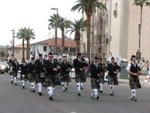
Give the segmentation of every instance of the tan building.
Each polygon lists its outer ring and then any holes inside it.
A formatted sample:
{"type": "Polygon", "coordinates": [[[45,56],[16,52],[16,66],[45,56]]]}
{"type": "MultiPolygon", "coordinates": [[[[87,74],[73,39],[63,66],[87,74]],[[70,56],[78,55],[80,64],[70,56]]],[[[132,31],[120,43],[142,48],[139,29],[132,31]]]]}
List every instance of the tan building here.
{"type": "MultiPolygon", "coordinates": [[[[138,41],[139,39],[138,28],[140,21],[140,7],[135,5],[134,4],[134,0],[98,0],[101,2],[105,3],[107,7],[108,11],[106,12],[101,11],[97,10],[95,14],[93,14],[92,21],[91,42],[92,46],[91,47],[92,54],[95,55],[97,54],[103,56],[103,57],[107,57],[111,56],[111,55],[129,59],[132,54],[136,54],[136,52],[138,48],[138,41]]],[[[150,7],[146,6],[144,6],[143,11],[143,18],[141,46],[142,57],[147,58],[145,59],[150,59],[150,38],[149,40],[150,34],[150,30],[149,32],[150,26],[150,22],[149,24],[150,16],[150,7]]],[[[86,48],[86,33],[82,33],[82,40],[81,44],[86,48]]],[[[82,46],[81,48],[82,52],[86,52],[87,51],[83,51],[82,46]]]]}
{"type": "MultiPolygon", "coordinates": [[[[17,60],[21,61],[22,59],[22,44],[18,44],[20,45],[16,45],[14,48],[14,55],[17,60]]],[[[12,47],[10,47],[9,50],[9,58],[12,54],[12,47]]],[[[26,53],[27,49],[26,51],[27,48],[25,44],[25,59],[26,57],[26,53]]]]}

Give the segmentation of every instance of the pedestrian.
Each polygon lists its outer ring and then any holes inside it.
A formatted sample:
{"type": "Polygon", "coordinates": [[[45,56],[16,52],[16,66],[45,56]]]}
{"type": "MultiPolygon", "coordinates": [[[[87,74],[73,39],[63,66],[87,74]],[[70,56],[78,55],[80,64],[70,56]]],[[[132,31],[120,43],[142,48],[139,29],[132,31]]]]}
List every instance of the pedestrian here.
{"type": "Polygon", "coordinates": [[[75,60],[74,58],[73,65],[75,69],[75,79],[77,86],[77,95],[80,96],[81,96],[81,89],[83,89],[83,83],[86,82],[85,73],[85,63],[82,57],[81,53],[78,53],[77,57],[75,60]]]}
{"type": "Polygon", "coordinates": [[[60,65],[60,74],[62,79],[63,91],[63,92],[68,91],[68,88],[70,80],[70,75],[69,74],[72,68],[72,66],[68,61],[67,56],[68,55],[64,54],[62,55],[63,59],[60,65]]]}
{"type": "Polygon", "coordinates": [[[56,62],[54,62],[53,54],[51,53],[49,53],[48,58],[48,60],[46,62],[46,80],[45,78],[48,93],[49,97],[49,98],[52,102],[53,99],[55,87],[56,83],[57,75],[59,71],[59,68],[56,62]]]}
{"type": "Polygon", "coordinates": [[[136,102],[137,101],[136,90],[136,89],[140,89],[141,87],[140,81],[139,78],[140,72],[140,68],[138,64],[137,63],[136,57],[137,56],[133,55],[131,57],[131,62],[129,63],[128,64],[126,69],[128,72],[130,76],[129,79],[129,85],[131,89],[131,97],[130,98],[131,100],[136,102]]]}
{"type": "Polygon", "coordinates": [[[21,77],[20,77],[22,89],[25,89],[26,82],[28,78],[27,64],[25,60],[26,59],[22,59],[22,61],[20,65],[19,65],[21,77]]]}
{"type": "Polygon", "coordinates": [[[36,69],[35,72],[36,76],[36,80],[38,93],[41,97],[42,95],[42,88],[43,80],[45,77],[45,66],[42,54],[39,54],[39,58],[35,61],[35,65],[36,69]]]}
{"type": "Polygon", "coordinates": [[[115,88],[116,85],[118,85],[118,77],[117,76],[120,71],[121,71],[121,67],[116,63],[118,62],[116,62],[114,57],[112,57],[111,60],[110,64],[109,62],[107,67],[108,73],[108,83],[110,87],[110,88],[111,91],[110,96],[114,96],[115,88]]]}
{"type": "Polygon", "coordinates": [[[14,56],[14,54],[12,54],[11,57],[11,59],[9,59],[10,71],[9,75],[10,73],[10,82],[13,84],[17,85],[17,75],[19,68],[19,64],[17,60],[14,56]]]}
{"type": "Polygon", "coordinates": [[[101,57],[99,60],[100,74],[100,78],[99,76],[100,81],[99,86],[99,92],[102,93],[103,93],[103,90],[104,78],[106,70],[106,66],[105,61],[101,60],[103,59],[101,57]]]}
{"type": "Polygon", "coordinates": [[[99,97],[98,92],[100,81],[101,71],[99,63],[99,61],[98,57],[95,57],[93,62],[94,63],[90,64],[91,80],[91,84],[92,90],[91,98],[93,99],[97,99],[98,101],[99,97]]]}
{"type": "Polygon", "coordinates": [[[36,58],[32,57],[30,62],[29,62],[27,66],[29,75],[30,86],[32,87],[30,87],[32,92],[34,93],[35,92],[36,84],[36,77],[35,72],[36,68],[35,63],[35,59],[36,58]]]}

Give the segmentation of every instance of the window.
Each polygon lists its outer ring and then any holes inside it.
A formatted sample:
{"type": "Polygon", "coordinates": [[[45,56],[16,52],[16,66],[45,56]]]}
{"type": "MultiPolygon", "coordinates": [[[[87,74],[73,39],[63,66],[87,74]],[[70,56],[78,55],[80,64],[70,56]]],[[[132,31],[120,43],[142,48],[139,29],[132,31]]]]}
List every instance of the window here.
{"type": "Polygon", "coordinates": [[[47,52],[47,46],[43,46],[43,51],[46,52],[47,52]]]}

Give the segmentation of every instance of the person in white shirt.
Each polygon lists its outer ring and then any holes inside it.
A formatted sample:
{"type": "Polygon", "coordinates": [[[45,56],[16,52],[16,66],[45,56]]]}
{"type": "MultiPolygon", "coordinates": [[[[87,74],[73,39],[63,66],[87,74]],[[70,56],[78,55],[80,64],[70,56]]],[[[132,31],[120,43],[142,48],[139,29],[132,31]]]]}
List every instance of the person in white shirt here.
{"type": "Polygon", "coordinates": [[[127,70],[130,76],[129,77],[129,83],[131,90],[131,99],[130,97],[131,100],[136,102],[137,101],[136,94],[136,89],[142,88],[141,87],[141,85],[139,79],[140,72],[140,68],[136,62],[137,60],[136,61],[136,56],[134,55],[131,56],[131,61],[127,66],[126,70],[127,70]]]}

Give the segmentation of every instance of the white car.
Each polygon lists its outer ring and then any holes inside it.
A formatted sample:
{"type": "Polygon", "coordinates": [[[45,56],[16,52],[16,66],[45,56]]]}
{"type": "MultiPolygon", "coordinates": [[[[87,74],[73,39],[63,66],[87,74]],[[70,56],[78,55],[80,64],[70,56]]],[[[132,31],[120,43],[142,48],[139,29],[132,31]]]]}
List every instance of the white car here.
{"type": "Polygon", "coordinates": [[[7,69],[7,66],[2,62],[0,62],[0,73],[5,73],[7,69]]]}

